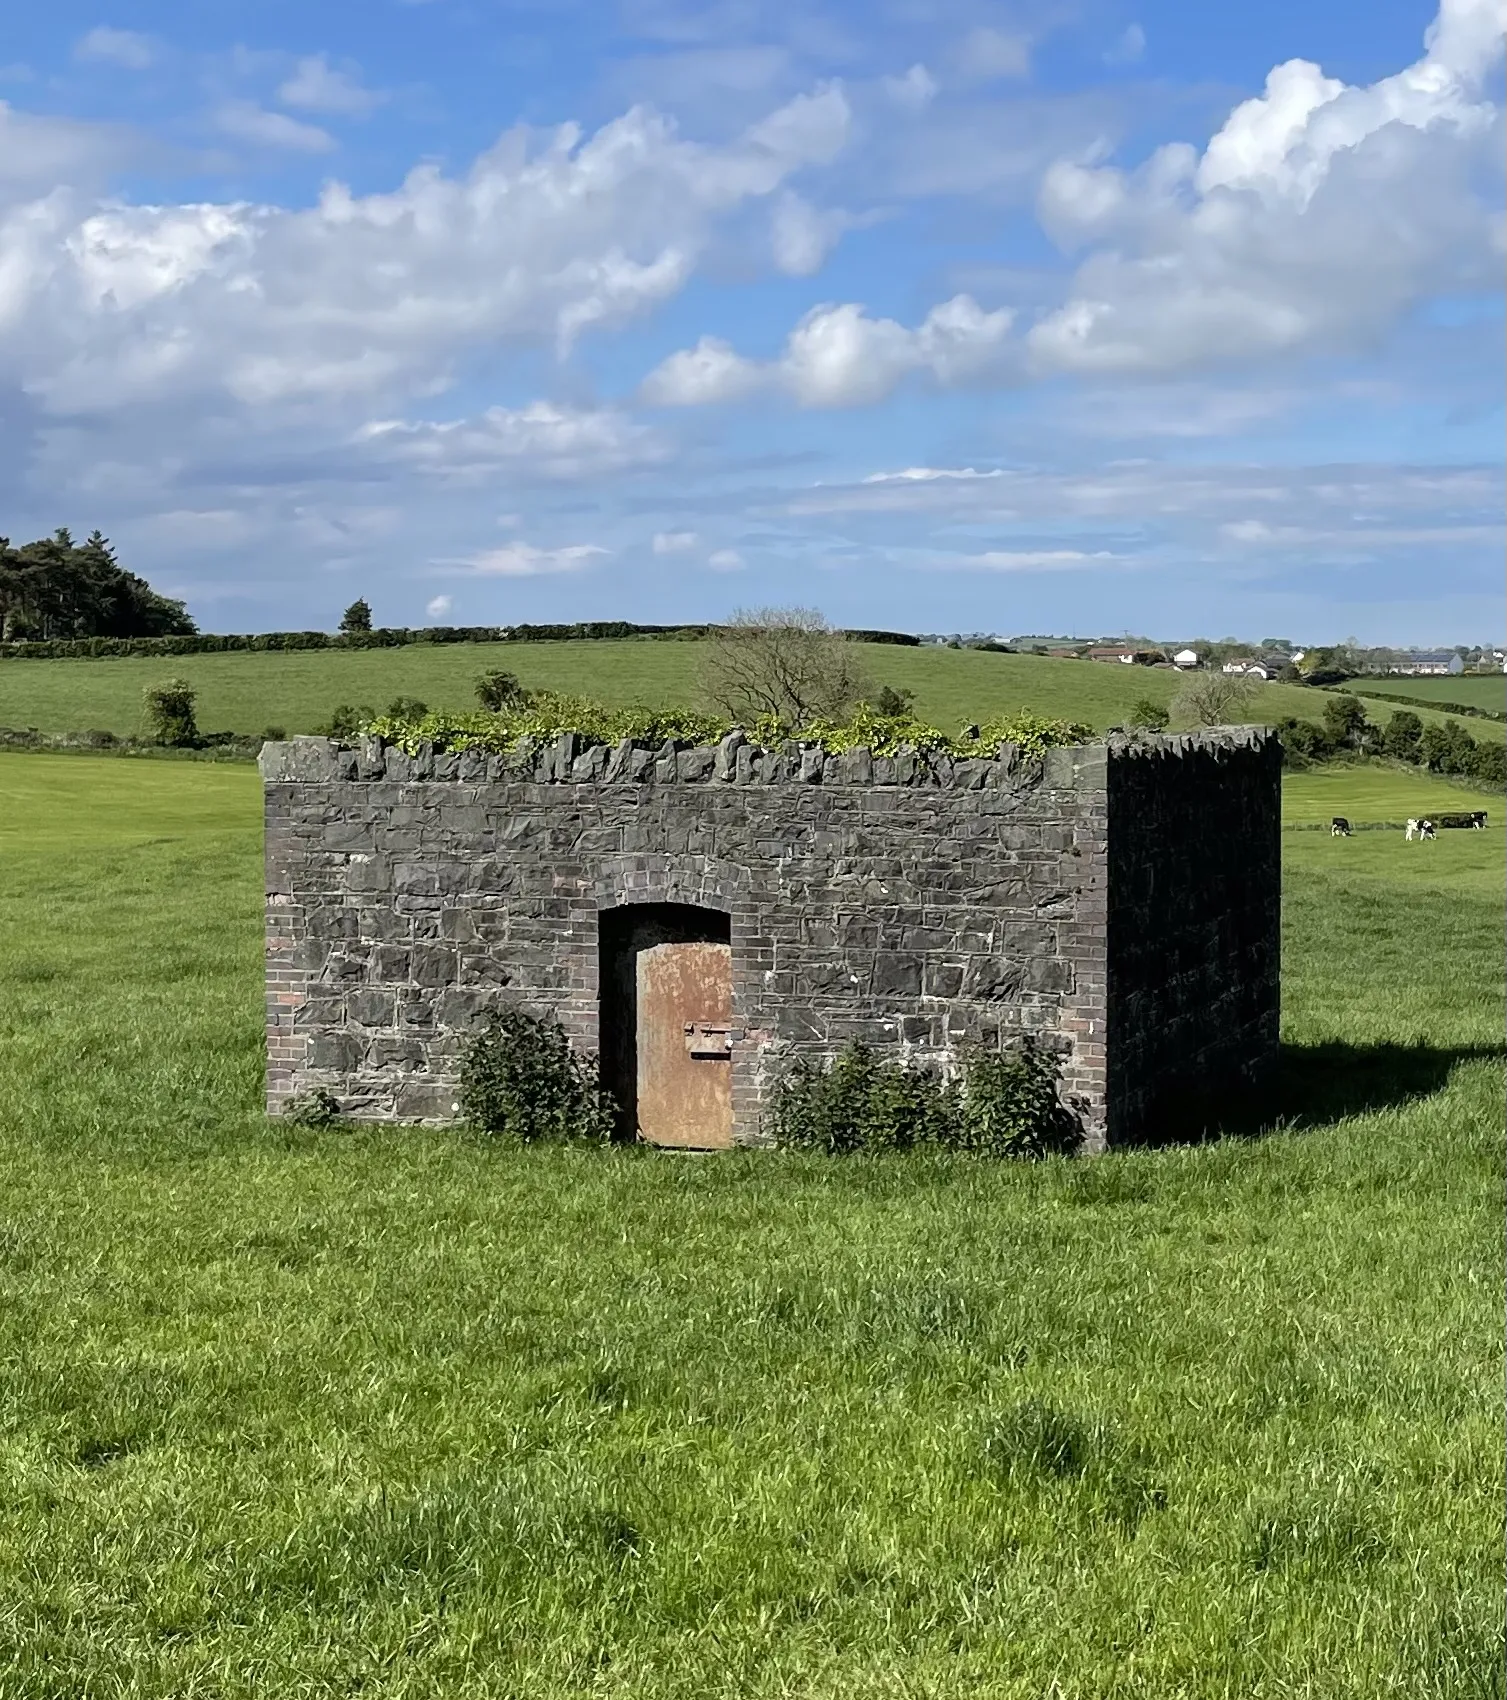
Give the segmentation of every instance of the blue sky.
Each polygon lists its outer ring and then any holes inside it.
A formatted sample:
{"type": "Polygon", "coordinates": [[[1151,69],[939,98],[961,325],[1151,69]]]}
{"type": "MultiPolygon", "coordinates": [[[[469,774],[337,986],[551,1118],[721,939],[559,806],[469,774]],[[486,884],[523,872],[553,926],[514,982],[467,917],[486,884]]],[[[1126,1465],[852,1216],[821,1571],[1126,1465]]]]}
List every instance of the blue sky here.
{"type": "Polygon", "coordinates": [[[1134,632],[1433,642],[1500,639],[1502,606],[1502,0],[1195,6],[1173,0],[840,0],[783,7],[743,0],[387,0],[95,6],[60,0],[7,18],[0,45],[0,532],[105,529],[126,561],[222,631],[328,624],[360,593],[385,623],[714,618],[739,606],[804,603],[840,622],[931,630],[1134,632]]]}

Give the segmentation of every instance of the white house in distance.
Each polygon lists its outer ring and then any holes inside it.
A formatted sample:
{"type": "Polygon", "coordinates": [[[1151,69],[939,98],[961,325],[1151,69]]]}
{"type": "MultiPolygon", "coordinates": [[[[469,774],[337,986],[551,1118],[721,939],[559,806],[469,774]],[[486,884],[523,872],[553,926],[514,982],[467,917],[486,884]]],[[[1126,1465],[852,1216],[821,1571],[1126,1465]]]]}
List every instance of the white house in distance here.
{"type": "Polygon", "coordinates": [[[1392,663],[1386,670],[1394,675],[1413,676],[1441,676],[1463,672],[1464,664],[1460,657],[1452,651],[1411,651],[1392,663]]]}
{"type": "Polygon", "coordinates": [[[1189,648],[1185,648],[1176,652],[1172,657],[1173,664],[1180,669],[1195,669],[1201,664],[1197,652],[1189,648]]]}

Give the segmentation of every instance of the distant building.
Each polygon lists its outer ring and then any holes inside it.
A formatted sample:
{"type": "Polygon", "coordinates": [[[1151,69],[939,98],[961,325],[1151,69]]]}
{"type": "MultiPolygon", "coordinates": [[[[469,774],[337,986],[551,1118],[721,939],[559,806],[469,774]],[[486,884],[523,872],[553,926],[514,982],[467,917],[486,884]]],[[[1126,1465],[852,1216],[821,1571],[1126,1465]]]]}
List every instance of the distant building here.
{"type": "Polygon", "coordinates": [[[1413,651],[1401,656],[1386,669],[1390,673],[1403,676],[1446,676],[1453,672],[1463,671],[1463,663],[1458,655],[1451,651],[1413,651]]]}
{"type": "Polygon", "coordinates": [[[1120,646],[1101,646],[1090,647],[1086,653],[1086,659],[1094,661],[1127,664],[1134,664],[1141,653],[1132,648],[1120,646]]]}
{"type": "Polygon", "coordinates": [[[1173,664],[1180,669],[1190,669],[1197,668],[1200,664],[1200,658],[1196,651],[1189,648],[1185,648],[1176,652],[1172,657],[1173,664]]]}

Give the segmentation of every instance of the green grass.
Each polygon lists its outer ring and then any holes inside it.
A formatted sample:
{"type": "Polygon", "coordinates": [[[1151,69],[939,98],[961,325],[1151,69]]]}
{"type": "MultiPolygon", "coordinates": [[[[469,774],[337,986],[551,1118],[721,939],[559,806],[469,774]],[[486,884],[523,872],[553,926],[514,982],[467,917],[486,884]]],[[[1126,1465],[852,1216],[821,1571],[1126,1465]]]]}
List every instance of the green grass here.
{"type": "Polygon", "coordinates": [[[1370,692],[1459,704],[1501,713],[1507,711],[1507,676],[1499,673],[1491,675],[1466,675],[1443,677],[1365,679],[1356,682],[1370,692]]]}
{"type": "MultiPolygon", "coordinates": [[[[108,730],[121,734],[142,731],[143,688],[174,675],[185,677],[199,692],[198,719],[203,730],[260,734],[273,725],[294,733],[314,731],[342,702],[380,709],[398,695],[416,696],[435,709],[475,708],[474,681],[485,670],[501,667],[515,672],[525,685],[588,695],[616,704],[693,702],[702,645],[691,641],[641,641],[422,646],[390,650],[208,655],[159,660],[0,661],[0,726],[33,727],[45,732],[108,730]]],[[[949,730],[1025,707],[1103,727],[1122,722],[1141,697],[1168,705],[1185,681],[1171,671],[1040,657],[869,644],[863,654],[876,682],[913,690],[919,714],[949,730]]],[[[1259,688],[1250,717],[1273,721],[1289,714],[1319,719],[1325,701],[1316,691],[1270,683],[1259,688]]],[[[1507,736],[1500,724],[1471,720],[1467,726],[1480,738],[1507,736]]],[[[1372,718],[1387,719],[1386,707],[1372,703],[1372,718]]]]}
{"type": "MultiPolygon", "coordinates": [[[[1059,1700],[1481,1700],[1501,1696],[1502,834],[1448,834],[1413,858],[1393,835],[1287,834],[1286,1131],[1264,1139],[1029,1167],[938,1161],[488,1151],[446,1131],[294,1131],[260,1116],[260,854],[255,775],[197,766],[0,755],[0,1696],[429,1696],[1059,1700]]],[[[1362,818],[1371,803],[1339,784],[1322,808],[1362,818]]]]}
{"type": "Polygon", "coordinates": [[[1381,823],[1401,824],[1409,818],[1485,810],[1493,827],[1503,822],[1504,806],[1502,795],[1460,785],[1426,771],[1373,760],[1351,765],[1336,763],[1285,774],[1283,788],[1283,824],[1327,825],[1338,814],[1355,825],[1381,823]]]}

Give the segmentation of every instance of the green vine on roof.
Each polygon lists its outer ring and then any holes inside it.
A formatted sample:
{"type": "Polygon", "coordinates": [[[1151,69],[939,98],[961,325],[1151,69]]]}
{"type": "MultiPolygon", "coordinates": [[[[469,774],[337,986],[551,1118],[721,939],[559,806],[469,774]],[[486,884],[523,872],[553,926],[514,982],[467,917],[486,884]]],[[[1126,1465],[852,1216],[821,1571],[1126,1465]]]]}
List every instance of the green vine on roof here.
{"type": "Polygon", "coordinates": [[[861,747],[883,757],[907,750],[956,757],[994,757],[1003,744],[1014,744],[1029,756],[1040,756],[1049,747],[1086,742],[1094,737],[1093,728],[1025,710],[951,735],[908,714],[887,715],[863,704],[845,721],[819,720],[794,730],[767,720],[742,728],[725,718],[686,708],[611,707],[589,699],[541,691],[498,711],[430,712],[418,717],[382,715],[365,722],[362,729],[413,755],[425,744],[438,750],[512,753],[526,740],[544,742],[564,733],[575,733],[590,743],[615,744],[626,739],[651,748],[672,740],[685,746],[715,744],[733,730],[743,730],[753,743],[772,748],[786,741],[822,747],[833,754],[861,747]]]}

